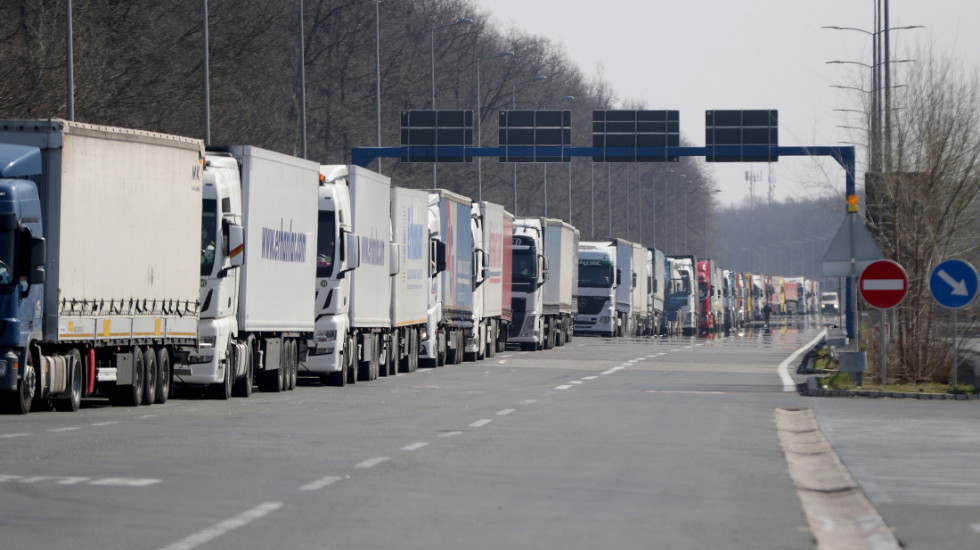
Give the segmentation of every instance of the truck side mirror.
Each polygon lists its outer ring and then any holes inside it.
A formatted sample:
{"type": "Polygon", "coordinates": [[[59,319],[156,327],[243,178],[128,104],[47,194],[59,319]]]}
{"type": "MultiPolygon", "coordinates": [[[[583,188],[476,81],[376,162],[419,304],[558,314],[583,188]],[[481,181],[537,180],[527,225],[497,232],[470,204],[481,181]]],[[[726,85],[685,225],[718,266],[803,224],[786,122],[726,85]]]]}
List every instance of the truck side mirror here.
{"type": "Polygon", "coordinates": [[[430,275],[433,276],[445,271],[447,267],[446,260],[446,244],[436,239],[432,239],[430,242],[432,247],[431,251],[431,255],[434,268],[433,272],[430,275]]]}
{"type": "Polygon", "coordinates": [[[227,224],[228,242],[228,255],[231,261],[231,267],[233,268],[242,266],[244,262],[244,230],[241,225],[233,224],[227,224]]]}
{"type": "Polygon", "coordinates": [[[398,274],[400,270],[400,246],[396,243],[390,243],[389,252],[389,275],[394,276],[398,274]]]}
{"type": "Polygon", "coordinates": [[[30,239],[30,269],[28,277],[28,281],[30,285],[43,284],[46,276],[45,271],[46,241],[43,237],[32,237],[30,239]]]}
{"type": "Polygon", "coordinates": [[[634,273],[631,276],[631,288],[635,288],[637,285],[637,275],[638,274],[634,273]]]}
{"type": "Polygon", "coordinates": [[[355,233],[347,232],[344,235],[345,242],[344,240],[346,259],[346,267],[339,275],[340,278],[345,272],[358,268],[360,265],[360,253],[359,238],[355,233]]]}
{"type": "Polygon", "coordinates": [[[621,269],[617,268],[616,273],[616,286],[618,286],[622,283],[621,278],[622,272],[621,274],[621,269]]]}

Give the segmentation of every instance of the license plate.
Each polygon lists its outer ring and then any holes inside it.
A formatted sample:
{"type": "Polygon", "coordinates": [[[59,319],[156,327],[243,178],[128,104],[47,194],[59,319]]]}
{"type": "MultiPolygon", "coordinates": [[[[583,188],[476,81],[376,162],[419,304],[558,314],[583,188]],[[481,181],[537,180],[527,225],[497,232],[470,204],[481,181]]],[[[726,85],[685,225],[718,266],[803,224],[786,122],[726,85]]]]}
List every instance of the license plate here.
{"type": "Polygon", "coordinates": [[[193,371],[189,368],[175,368],[173,371],[175,376],[191,376],[193,371]]]}

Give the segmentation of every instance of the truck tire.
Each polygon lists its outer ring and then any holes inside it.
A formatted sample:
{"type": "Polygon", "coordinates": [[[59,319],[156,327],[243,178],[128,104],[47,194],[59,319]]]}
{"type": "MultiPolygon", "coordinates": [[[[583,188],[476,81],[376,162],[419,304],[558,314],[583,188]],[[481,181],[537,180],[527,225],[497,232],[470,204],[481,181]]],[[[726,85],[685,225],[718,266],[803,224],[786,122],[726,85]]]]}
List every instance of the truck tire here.
{"type": "Polygon", "coordinates": [[[229,343],[225,358],[224,376],[222,381],[211,385],[210,392],[212,398],[222,400],[227,400],[231,398],[234,379],[234,363],[235,361],[233,344],[229,343]]]}
{"type": "Polygon", "coordinates": [[[144,380],[143,391],[142,405],[146,406],[150,406],[156,401],[157,379],[158,372],[157,367],[156,354],[152,347],[147,347],[142,349],[144,358],[146,376],[144,380]]]}
{"type": "Polygon", "coordinates": [[[259,373],[258,386],[260,391],[265,392],[276,393],[282,391],[282,357],[283,351],[281,347],[279,360],[279,364],[276,369],[269,369],[268,360],[268,355],[265,356],[266,360],[265,368],[259,373]]]}
{"type": "Polygon", "coordinates": [[[236,380],[233,384],[233,396],[246,398],[251,397],[254,379],[254,370],[251,350],[251,346],[247,346],[245,353],[245,375],[241,378],[236,380]]]}
{"type": "Polygon", "coordinates": [[[143,386],[145,378],[145,364],[141,348],[138,346],[133,346],[132,351],[134,356],[133,363],[133,372],[132,374],[133,384],[122,386],[117,385],[114,390],[112,400],[113,405],[120,406],[140,406],[143,396],[143,386]]]}
{"type": "Polygon", "coordinates": [[[40,380],[32,358],[30,350],[26,350],[23,361],[21,365],[21,381],[16,392],[5,394],[1,394],[6,402],[4,403],[6,411],[15,414],[28,414],[30,411],[36,396],[40,394],[39,384],[40,380]]]}
{"type": "Polygon", "coordinates": [[[492,358],[496,355],[498,332],[498,326],[495,320],[488,325],[488,335],[489,342],[484,344],[486,349],[485,353],[485,357],[492,358]]]}
{"type": "Polygon", "coordinates": [[[436,362],[435,366],[439,367],[447,365],[448,349],[447,351],[448,344],[446,332],[442,330],[438,332],[436,343],[436,362]]]}
{"type": "Polygon", "coordinates": [[[168,401],[172,388],[172,371],[169,350],[164,346],[159,346],[156,350],[157,375],[156,379],[157,383],[156,396],[156,404],[163,404],[168,401]]]}
{"type": "Polygon", "coordinates": [[[295,390],[297,384],[298,374],[298,364],[299,360],[298,355],[298,341],[292,338],[289,342],[289,352],[288,356],[289,364],[288,374],[289,378],[289,385],[288,390],[291,391],[295,390]]]}
{"type": "Polygon", "coordinates": [[[79,409],[83,384],[83,367],[80,354],[76,349],[71,349],[66,357],[70,365],[70,370],[68,378],[68,396],[52,400],[56,410],[67,412],[75,412],[79,409]]]}
{"type": "Polygon", "coordinates": [[[353,336],[349,336],[346,340],[345,347],[344,370],[346,373],[346,382],[349,384],[355,384],[357,380],[356,340],[353,336]]]}
{"type": "Polygon", "coordinates": [[[409,333],[409,372],[416,372],[419,365],[420,337],[419,330],[412,329],[409,333]]]}

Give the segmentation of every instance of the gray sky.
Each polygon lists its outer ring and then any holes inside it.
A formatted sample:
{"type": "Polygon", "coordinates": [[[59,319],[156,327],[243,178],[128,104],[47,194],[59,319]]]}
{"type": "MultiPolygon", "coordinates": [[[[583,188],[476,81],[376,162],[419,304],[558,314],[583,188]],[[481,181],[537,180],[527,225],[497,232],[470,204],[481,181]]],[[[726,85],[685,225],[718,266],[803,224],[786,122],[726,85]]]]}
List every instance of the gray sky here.
{"type": "MultiPolygon", "coordinates": [[[[855,86],[869,70],[857,65],[827,65],[829,60],[848,60],[871,64],[871,37],[861,32],[820,29],[832,25],[873,30],[874,0],[601,0],[478,0],[500,29],[515,27],[556,42],[588,77],[601,74],[612,86],[619,100],[639,100],[649,109],[679,109],[682,135],[695,146],[704,146],[704,111],[712,109],[779,109],[780,146],[837,145],[849,141],[862,141],[860,134],[837,125],[862,126],[861,116],[833,111],[837,108],[860,108],[860,92],[830,88],[832,84],[855,86]]],[[[932,43],[942,52],[951,52],[972,70],[980,70],[980,0],[890,0],[891,27],[923,25],[924,29],[892,31],[892,59],[908,58],[917,45],[932,43]]],[[[827,193],[817,182],[843,190],[843,172],[832,163],[819,165],[800,159],[785,159],[773,165],[776,200],[827,193]]],[[[738,204],[749,197],[746,170],[761,172],[762,181],[756,184],[755,200],[764,200],[768,192],[766,164],[709,164],[722,193],[718,197],[723,204],[738,204]]],[[[893,84],[901,84],[901,65],[896,63],[893,84]]],[[[866,151],[858,149],[858,158],[863,160],[866,151]]]]}

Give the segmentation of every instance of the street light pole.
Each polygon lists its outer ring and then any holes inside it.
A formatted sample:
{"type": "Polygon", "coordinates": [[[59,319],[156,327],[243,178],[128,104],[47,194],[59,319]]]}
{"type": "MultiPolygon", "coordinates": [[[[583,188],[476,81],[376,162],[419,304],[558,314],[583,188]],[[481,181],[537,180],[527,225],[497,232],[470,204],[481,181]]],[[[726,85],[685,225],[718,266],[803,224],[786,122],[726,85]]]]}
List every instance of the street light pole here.
{"type": "MultiPolygon", "coordinates": [[[[476,60],[476,105],[477,113],[476,117],[477,133],[477,147],[482,147],[481,123],[482,113],[481,105],[482,99],[480,89],[480,62],[484,60],[506,57],[514,57],[514,52],[510,51],[502,51],[496,55],[481,57],[476,60]]],[[[478,165],[478,201],[482,202],[482,157],[477,157],[478,165]]]]}
{"type": "MultiPolygon", "coordinates": [[[[459,17],[453,22],[437,26],[430,29],[430,68],[431,90],[431,108],[435,113],[436,109],[435,78],[434,35],[437,30],[463,24],[468,24],[473,23],[471,19],[459,17]]],[[[432,166],[433,183],[432,188],[437,188],[437,164],[434,160],[432,166]]]]}
{"type": "MultiPolygon", "coordinates": [[[[377,147],[382,147],[381,126],[381,94],[380,71],[380,3],[384,0],[375,0],[375,8],[376,54],[376,123],[377,147]]],[[[380,155],[377,160],[377,170],[379,174],[382,172],[380,155]]]]}
{"type": "MultiPolygon", "coordinates": [[[[512,96],[511,111],[515,110],[516,106],[516,88],[520,85],[533,82],[538,82],[547,80],[547,76],[543,75],[537,75],[532,78],[517,82],[512,85],[512,96]]],[[[516,217],[518,213],[517,206],[517,176],[516,163],[512,161],[513,171],[513,194],[514,214],[516,217]]]]}

